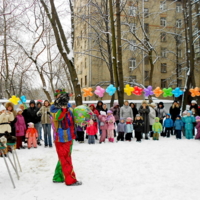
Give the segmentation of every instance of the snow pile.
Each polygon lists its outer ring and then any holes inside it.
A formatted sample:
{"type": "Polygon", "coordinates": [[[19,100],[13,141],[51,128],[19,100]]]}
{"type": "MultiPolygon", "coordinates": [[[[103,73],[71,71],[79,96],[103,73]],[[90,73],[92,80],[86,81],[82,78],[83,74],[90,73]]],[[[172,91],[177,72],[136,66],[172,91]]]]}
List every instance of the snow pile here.
{"type": "Polygon", "coordinates": [[[3,159],[0,158],[1,165],[0,184],[2,200],[16,199],[25,200],[50,200],[63,199],[100,200],[104,199],[115,200],[184,200],[191,200],[198,199],[200,195],[200,175],[199,171],[200,161],[200,141],[183,139],[177,141],[173,135],[171,138],[162,138],[158,141],[142,141],[142,143],[130,142],[126,142],[110,143],[90,145],[86,143],[82,144],[74,143],[73,150],[73,161],[74,169],[77,175],[77,179],[83,181],[83,185],[74,187],[66,186],[63,183],[57,184],[52,183],[52,178],[57,161],[57,156],[54,148],[49,148],[39,147],[36,149],[16,150],[21,162],[23,173],[21,173],[19,182],[10,166],[17,189],[13,189],[3,159]]]}

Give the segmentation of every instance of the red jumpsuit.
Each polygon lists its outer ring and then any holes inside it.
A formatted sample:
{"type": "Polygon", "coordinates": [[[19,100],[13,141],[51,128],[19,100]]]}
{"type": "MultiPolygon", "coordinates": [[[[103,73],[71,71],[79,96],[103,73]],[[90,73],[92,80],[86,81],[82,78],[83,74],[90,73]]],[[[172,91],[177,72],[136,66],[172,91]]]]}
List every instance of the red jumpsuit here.
{"type": "Polygon", "coordinates": [[[36,149],[37,147],[37,143],[38,133],[36,128],[28,128],[26,132],[26,135],[25,136],[28,140],[28,148],[31,148],[32,144],[36,149]]]}

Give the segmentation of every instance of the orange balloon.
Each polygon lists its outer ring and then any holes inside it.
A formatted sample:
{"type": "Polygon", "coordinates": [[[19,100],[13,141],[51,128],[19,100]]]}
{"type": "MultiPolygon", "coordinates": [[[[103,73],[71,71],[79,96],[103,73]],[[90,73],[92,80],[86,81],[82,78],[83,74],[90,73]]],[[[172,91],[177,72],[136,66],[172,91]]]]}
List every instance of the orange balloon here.
{"type": "Polygon", "coordinates": [[[159,88],[161,87],[156,87],[155,91],[154,89],[153,92],[157,98],[158,97],[162,94],[163,94],[163,91],[159,88]]]}
{"type": "Polygon", "coordinates": [[[94,90],[90,87],[88,88],[83,88],[82,91],[84,92],[83,95],[84,97],[88,97],[88,96],[92,97],[93,95],[92,90],[94,90]]]}
{"type": "Polygon", "coordinates": [[[200,90],[199,92],[200,89],[197,87],[196,86],[193,90],[193,88],[189,90],[191,93],[192,98],[193,97],[198,96],[200,96],[200,90]]]}

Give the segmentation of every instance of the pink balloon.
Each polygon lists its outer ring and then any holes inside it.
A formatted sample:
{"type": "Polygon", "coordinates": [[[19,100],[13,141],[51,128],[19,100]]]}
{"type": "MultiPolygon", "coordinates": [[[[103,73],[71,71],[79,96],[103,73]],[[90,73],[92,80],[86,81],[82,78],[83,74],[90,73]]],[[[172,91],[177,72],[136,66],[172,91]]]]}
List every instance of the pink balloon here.
{"type": "Polygon", "coordinates": [[[95,91],[94,92],[97,96],[102,97],[104,96],[105,90],[105,89],[99,86],[97,86],[95,91]]]}

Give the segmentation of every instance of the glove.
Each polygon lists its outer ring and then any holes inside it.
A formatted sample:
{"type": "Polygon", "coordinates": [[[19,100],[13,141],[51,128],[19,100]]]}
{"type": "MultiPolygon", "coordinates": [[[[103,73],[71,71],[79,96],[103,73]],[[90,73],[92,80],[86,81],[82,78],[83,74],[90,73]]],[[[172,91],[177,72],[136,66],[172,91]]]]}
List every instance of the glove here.
{"type": "Polygon", "coordinates": [[[50,112],[47,111],[47,114],[50,115],[50,112]]]}

